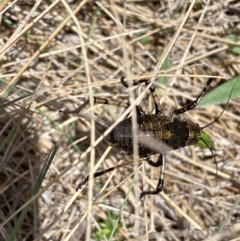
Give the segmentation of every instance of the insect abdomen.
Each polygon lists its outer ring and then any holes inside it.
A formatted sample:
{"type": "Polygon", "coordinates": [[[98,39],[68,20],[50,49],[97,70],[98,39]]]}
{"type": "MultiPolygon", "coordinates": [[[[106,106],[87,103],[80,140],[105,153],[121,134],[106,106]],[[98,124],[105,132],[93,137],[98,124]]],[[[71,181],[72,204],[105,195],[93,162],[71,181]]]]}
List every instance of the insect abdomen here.
{"type": "Polygon", "coordinates": [[[132,129],[131,120],[132,119],[128,118],[119,123],[108,135],[107,138],[110,144],[111,145],[122,148],[124,150],[128,152],[128,146],[132,145],[132,129]]]}
{"type": "MultiPolygon", "coordinates": [[[[158,153],[164,153],[173,149],[178,149],[185,146],[189,145],[196,144],[200,137],[200,129],[198,125],[189,121],[181,120],[163,115],[159,115],[147,114],[145,115],[139,115],[137,118],[137,127],[135,131],[138,135],[138,148],[140,156],[152,155],[158,153]]],[[[131,120],[131,116],[121,122],[112,130],[108,136],[108,140],[111,145],[121,149],[128,154],[133,154],[133,130],[131,120]]]]}

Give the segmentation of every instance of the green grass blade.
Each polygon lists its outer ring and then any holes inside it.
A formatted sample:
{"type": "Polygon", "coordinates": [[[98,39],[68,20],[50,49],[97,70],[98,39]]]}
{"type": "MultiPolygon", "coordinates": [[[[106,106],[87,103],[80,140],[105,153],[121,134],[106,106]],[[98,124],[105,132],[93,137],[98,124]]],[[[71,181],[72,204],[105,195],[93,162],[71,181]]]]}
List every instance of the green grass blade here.
{"type": "MultiPolygon", "coordinates": [[[[172,67],[172,63],[170,58],[171,57],[167,56],[164,61],[162,65],[160,70],[167,70],[171,68],[172,67]]],[[[162,76],[157,78],[158,82],[166,86],[168,85],[168,81],[167,77],[162,76]]]]}
{"type": "MultiPolygon", "coordinates": [[[[32,196],[36,195],[40,188],[48,170],[49,170],[51,164],[57,151],[58,147],[53,147],[51,151],[51,152],[47,158],[46,163],[37,181],[32,193],[32,196]]],[[[32,204],[31,202],[30,204],[25,207],[22,211],[11,233],[8,239],[8,241],[11,241],[16,240],[16,236],[20,229],[23,223],[32,204]]]]}
{"type": "Polygon", "coordinates": [[[240,97],[240,76],[238,76],[234,78],[217,87],[205,95],[203,97],[197,106],[197,108],[205,108],[207,107],[225,103],[227,103],[230,95],[230,99],[230,100],[235,98],[240,97]],[[231,90],[232,91],[232,95],[231,92],[231,90]],[[236,82],[236,86],[235,84],[236,82]],[[233,88],[234,86],[234,90],[233,88]]]}
{"type": "Polygon", "coordinates": [[[211,138],[206,132],[202,130],[200,134],[201,138],[197,143],[196,146],[197,146],[201,149],[205,149],[212,148],[212,143],[213,145],[211,138]]]}

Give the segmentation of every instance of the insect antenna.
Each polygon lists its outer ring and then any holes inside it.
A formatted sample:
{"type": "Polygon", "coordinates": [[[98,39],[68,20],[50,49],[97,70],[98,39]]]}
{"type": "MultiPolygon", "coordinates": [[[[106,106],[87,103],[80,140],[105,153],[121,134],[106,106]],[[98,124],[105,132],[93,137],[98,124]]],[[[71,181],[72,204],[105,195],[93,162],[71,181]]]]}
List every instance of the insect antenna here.
{"type": "Polygon", "coordinates": [[[231,96],[236,85],[238,81],[237,79],[232,88],[226,104],[218,117],[217,117],[212,121],[206,125],[202,127],[199,128],[202,130],[209,126],[219,119],[225,111],[228,106],[228,105],[230,101],[231,96]]]}
{"type": "MultiPolygon", "coordinates": [[[[206,125],[202,127],[199,128],[202,130],[209,126],[219,119],[223,114],[227,108],[230,101],[231,96],[236,85],[238,81],[238,79],[234,84],[232,88],[226,104],[222,110],[219,116],[217,117],[212,121],[206,125]]],[[[203,138],[200,138],[200,142],[201,141],[207,146],[211,153],[215,163],[216,169],[216,187],[217,185],[217,177],[218,179],[217,170],[218,172],[217,165],[216,157],[215,155],[212,148],[211,148],[203,138]]]]}
{"type": "Polygon", "coordinates": [[[207,143],[203,138],[200,138],[200,142],[201,140],[207,147],[210,151],[214,160],[216,168],[216,174],[215,172],[216,180],[216,187],[217,185],[217,180],[218,176],[217,171],[218,173],[217,162],[216,157],[213,151],[213,150],[207,143]]]}

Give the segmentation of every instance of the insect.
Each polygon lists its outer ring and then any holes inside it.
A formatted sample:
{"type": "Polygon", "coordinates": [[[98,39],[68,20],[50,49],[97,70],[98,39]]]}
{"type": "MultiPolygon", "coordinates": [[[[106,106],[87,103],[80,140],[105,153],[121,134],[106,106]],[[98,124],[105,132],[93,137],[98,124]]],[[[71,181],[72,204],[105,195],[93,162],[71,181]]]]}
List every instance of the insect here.
{"type": "MultiPolygon", "coordinates": [[[[174,110],[169,116],[162,113],[159,99],[156,93],[154,85],[152,84],[149,89],[154,101],[155,110],[154,114],[145,113],[139,105],[136,105],[137,121],[135,129],[137,130],[138,140],[138,152],[140,157],[144,157],[148,164],[154,167],[161,167],[160,176],[155,190],[151,191],[143,191],[140,195],[140,199],[147,195],[154,195],[158,194],[162,191],[164,183],[164,169],[165,164],[164,155],[169,151],[196,144],[200,140],[205,141],[200,138],[200,132],[219,118],[223,113],[226,107],[224,108],[222,112],[214,121],[203,127],[198,126],[200,125],[189,120],[181,119],[179,116],[183,113],[192,109],[195,108],[214,79],[210,77],[207,81],[201,92],[194,101],[192,101],[184,107],[174,110]],[[160,154],[156,162],[151,160],[151,156],[151,155],[160,154]]],[[[128,155],[133,154],[133,129],[131,117],[127,117],[122,121],[108,134],[107,139],[110,145],[114,146],[124,151],[128,155]]],[[[130,102],[120,102],[94,97],[94,104],[105,104],[126,107],[126,108],[130,106],[130,102]]],[[[119,168],[119,166],[115,166],[92,174],[94,178],[98,177],[119,168]]],[[[150,85],[150,79],[141,79],[134,82],[133,86],[139,85],[143,83],[146,85],[150,85]]],[[[77,191],[83,187],[89,180],[89,175],[77,186],[77,191]]],[[[121,83],[126,88],[130,87],[125,80],[125,77],[121,77],[121,83]]],[[[66,113],[76,113],[76,110],[74,111],[63,111],[66,113]]]]}

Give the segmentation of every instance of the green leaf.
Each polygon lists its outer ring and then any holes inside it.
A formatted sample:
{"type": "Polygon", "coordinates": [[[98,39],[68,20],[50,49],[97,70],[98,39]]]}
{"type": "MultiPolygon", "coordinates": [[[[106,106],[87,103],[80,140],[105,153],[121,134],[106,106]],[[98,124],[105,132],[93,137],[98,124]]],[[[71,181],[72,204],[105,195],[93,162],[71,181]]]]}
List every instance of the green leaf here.
{"type": "Polygon", "coordinates": [[[210,106],[226,103],[227,103],[228,99],[230,100],[235,98],[240,97],[240,76],[238,76],[228,81],[217,87],[205,95],[203,97],[199,103],[198,102],[197,108],[204,108],[210,106]]]}
{"type": "Polygon", "coordinates": [[[150,44],[151,42],[151,38],[148,36],[145,37],[141,39],[140,40],[141,44],[146,45],[150,44]]]}
{"type": "MultiPolygon", "coordinates": [[[[169,56],[167,56],[164,61],[160,70],[166,70],[171,68],[172,67],[171,58],[170,60],[169,56]]],[[[158,82],[166,86],[168,85],[168,79],[166,77],[160,76],[162,77],[158,77],[157,80],[158,82]]]]}
{"type": "Polygon", "coordinates": [[[169,57],[170,56],[167,56],[164,61],[161,67],[161,70],[165,70],[170,69],[172,65],[171,60],[169,57]]]}
{"type": "MultiPolygon", "coordinates": [[[[103,240],[107,239],[110,240],[110,237],[116,223],[117,216],[112,212],[111,211],[107,211],[107,219],[105,220],[98,221],[98,222],[100,229],[96,230],[93,231],[91,237],[95,240],[103,240]]],[[[117,226],[115,232],[116,230],[115,237],[118,237],[119,231],[119,230],[122,226],[123,225],[119,222],[117,222],[117,226]]]]}
{"type": "Polygon", "coordinates": [[[163,77],[159,77],[158,76],[157,81],[163,85],[167,86],[168,85],[168,81],[167,78],[162,76],[163,77]]]}
{"type": "Polygon", "coordinates": [[[203,149],[208,149],[212,147],[212,142],[211,138],[205,131],[201,130],[200,135],[201,139],[198,141],[196,145],[200,148],[203,149]]]}
{"type": "MultiPolygon", "coordinates": [[[[235,42],[239,42],[240,41],[240,37],[235,35],[229,35],[228,34],[227,39],[235,42]]],[[[235,47],[231,47],[230,49],[232,52],[236,54],[240,54],[240,47],[236,46],[235,47]]]]}

